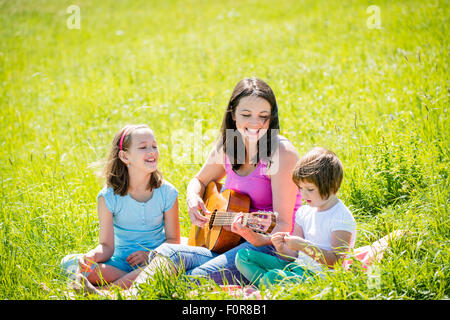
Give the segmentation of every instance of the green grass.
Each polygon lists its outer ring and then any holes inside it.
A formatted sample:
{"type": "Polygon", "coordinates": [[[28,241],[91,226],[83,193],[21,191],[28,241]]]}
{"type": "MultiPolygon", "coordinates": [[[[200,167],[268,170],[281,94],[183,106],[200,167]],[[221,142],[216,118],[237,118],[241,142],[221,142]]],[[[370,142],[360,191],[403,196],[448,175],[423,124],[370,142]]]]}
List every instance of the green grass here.
{"type": "MultiPolygon", "coordinates": [[[[1,105],[0,148],[0,299],[65,299],[66,282],[58,274],[58,262],[67,253],[85,252],[97,244],[98,234],[96,196],[103,183],[97,176],[98,162],[105,158],[113,135],[127,123],[146,123],[153,129],[160,144],[161,171],[179,190],[182,236],[188,235],[190,225],[185,203],[185,192],[188,182],[202,165],[192,150],[181,147],[193,145],[195,126],[201,124],[203,152],[216,136],[233,86],[244,77],[257,76],[268,82],[276,94],[279,107],[282,134],[291,140],[301,154],[314,146],[323,146],[336,152],[345,166],[345,177],[339,196],[351,208],[358,223],[357,247],[366,245],[395,229],[407,229],[410,234],[390,248],[377,268],[378,286],[372,286],[366,273],[358,269],[351,272],[339,270],[325,279],[302,285],[279,286],[265,295],[277,299],[449,299],[449,128],[448,27],[449,1],[345,1],[214,1],[0,1],[0,101],[1,105]],[[81,8],[81,29],[68,29],[66,8],[73,3],[81,8]],[[373,4],[380,7],[381,29],[368,29],[366,8],[373,4]]],[[[169,282],[144,286],[138,299],[190,299],[188,288],[169,282]]],[[[226,294],[212,295],[203,286],[197,289],[199,299],[229,298],[226,294]]]]}

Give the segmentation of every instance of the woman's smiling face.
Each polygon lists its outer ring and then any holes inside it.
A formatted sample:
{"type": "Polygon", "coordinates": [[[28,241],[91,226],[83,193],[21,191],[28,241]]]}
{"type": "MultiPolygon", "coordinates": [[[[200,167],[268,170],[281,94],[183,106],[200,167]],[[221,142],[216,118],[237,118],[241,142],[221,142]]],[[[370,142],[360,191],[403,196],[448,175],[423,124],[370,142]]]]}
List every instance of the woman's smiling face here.
{"type": "Polygon", "coordinates": [[[242,98],[241,98],[234,112],[233,119],[236,123],[236,127],[244,139],[249,139],[249,141],[257,142],[267,131],[269,127],[271,114],[271,107],[269,102],[263,98],[255,96],[247,96],[242,98]]]}

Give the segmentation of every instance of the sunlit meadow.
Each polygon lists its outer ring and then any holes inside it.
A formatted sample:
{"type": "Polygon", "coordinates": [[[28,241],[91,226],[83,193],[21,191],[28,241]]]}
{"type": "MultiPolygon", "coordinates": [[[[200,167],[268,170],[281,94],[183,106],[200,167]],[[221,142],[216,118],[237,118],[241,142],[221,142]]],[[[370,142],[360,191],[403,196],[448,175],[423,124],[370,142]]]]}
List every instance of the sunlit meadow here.
{"type": "MultiPolygon", "coordinates": [[[[86,252],[98,242],[96,197],[104,182],[97,175],[115,133],[127,123],[146,123],[153,129],[160,146],[160,167],[164,177],[179,189],[181,236],[188,236],[190,224],[185,203],[187,183],[199,169],[210,145],[217,136],[226,105],[235,84],[244,77],[256,76],[266,81],[274,90],[279,106],[282,135],[291,140],[301,155],[314,146],[323,146],[336,152],[344,164],[345,174],[340,196],[354,214],[358,224],[357,247],[367,245],[396,229],[408,230],[408,234],[391,245],[380,262],[368,273],[356,266],[352,271],[338,270],[323,279],[301,285],[280,286],[261,292],[265,299],[449,299],[449,127],[448,112],[450,87],[448,74],[449,52],[449,1],[206,1],[88,1],[0,0],[0,148],[0,299],[97,299],[71,292],[58,269],[60,259],[68,253],[86,252]]],[[[144,285],[135,299],[232,299],[226,292],[211,293],[211,284],[204,284],[193,291],[176,278],[159,275],[144,285]]]]}

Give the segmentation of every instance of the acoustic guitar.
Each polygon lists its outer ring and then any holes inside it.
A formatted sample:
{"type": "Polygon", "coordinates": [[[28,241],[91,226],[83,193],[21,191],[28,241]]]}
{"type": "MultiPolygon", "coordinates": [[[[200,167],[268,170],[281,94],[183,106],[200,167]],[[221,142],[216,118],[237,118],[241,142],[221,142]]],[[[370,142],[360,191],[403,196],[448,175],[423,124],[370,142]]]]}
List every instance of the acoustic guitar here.
{"type": "Polygon", "coordinates": [[[237,213],[244,213],[242,224],[259,233],[268,234],[272,231],[276,223],[277,213],[261,211],[249,213],[250,205],[250,199],[248,195],[242,194],[233,190],[225,190],[220,193],[222,186],[219,182],[212,181],[207,185],[203,199],[206,207],[212,213],[209,216],[209,222],[203,227],[192,225],[188,241],[188,245],[205,247],[214,252],[218,253],[222,253],[227,251],[238,245],[241,239],[239,235],[231,231],[230,227],[237,213]]]}

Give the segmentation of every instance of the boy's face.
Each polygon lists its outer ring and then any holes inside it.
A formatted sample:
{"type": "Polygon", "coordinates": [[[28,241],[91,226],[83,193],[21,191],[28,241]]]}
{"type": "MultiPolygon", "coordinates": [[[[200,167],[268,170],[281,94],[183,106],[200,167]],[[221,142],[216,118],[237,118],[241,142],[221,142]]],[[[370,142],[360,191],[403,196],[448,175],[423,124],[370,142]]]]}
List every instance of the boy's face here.
{"type": "Polygon", "coordinates": [[[317,207],[319,211],[327,206],[327,205],[330,201],[332,197],[331,195],[327,198],[325,199],[321,196],[318,188],[314,183],[306,181],[301,181],[299,184],[299,189],[303,200],[304,200],[312,207],[317,207]]]}

